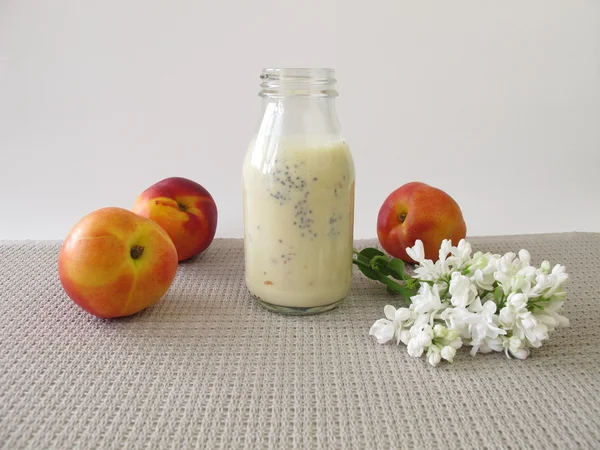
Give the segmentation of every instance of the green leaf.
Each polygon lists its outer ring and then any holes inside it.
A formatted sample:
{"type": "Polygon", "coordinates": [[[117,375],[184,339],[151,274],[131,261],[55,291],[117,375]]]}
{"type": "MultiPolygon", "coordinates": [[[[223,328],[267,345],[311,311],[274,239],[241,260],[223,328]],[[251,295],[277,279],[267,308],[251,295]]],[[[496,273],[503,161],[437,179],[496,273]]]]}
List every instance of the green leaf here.
{"type": "Polygon", "coordinates": [[[394,257],[388,264],[387,267],[392,277],[398,280],[403,280],[406,278],[405,269],[405,265],[403,261],[394,257]]]}
{"type": "Polygon", "coordinates": [[[360,255],[369,259],[370,260],[374,258],[376,256],[385,256],[385,254],[381,251],[375,248],[365,248],[359,252],[360,255]]]}
{"type": "Polygon", "coordinates": [[[383,275],[385,276],[389,276],[390,272],[388,268],[389,259],[385,256],[378,255],[378,256],[373,257],[373,258],[370,263],[371,268],[377,271],[383,275]]]}
{"type": "Polygon", "coordinates": [[[402,285],[387,276],[392,274],[388,266],[391,261],[389,257],[379,250],[374,248],[366,248],[359,252],[354,249],[353,256],[353,264],[357,265],[360,271],[368,278],[383,283],[386,287],[387,292],[391,294],[399,295],[408,300],[417,293],[415,287],[419,285],[418,280],[415,280],[410,277],[406,277],[403,272],[404,266],[402,268],[396,267],[396,276],[401,274],[405,276],[404,280],[410,287],[402,285]]]}
{"type": "Polygon", "coordinates": [[[368,266],[363,265],[361,264],[357,264],[358,267],[361,272],[368,278],[375,280],[380,280],[381,277],[379,273],[375,270],[368,266]]]}

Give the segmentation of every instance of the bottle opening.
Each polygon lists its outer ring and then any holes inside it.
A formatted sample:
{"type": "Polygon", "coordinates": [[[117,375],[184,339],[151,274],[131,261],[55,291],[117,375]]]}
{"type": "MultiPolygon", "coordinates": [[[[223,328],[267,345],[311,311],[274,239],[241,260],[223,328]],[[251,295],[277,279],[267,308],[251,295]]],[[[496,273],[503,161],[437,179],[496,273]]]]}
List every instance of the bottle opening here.
{"type": "Polygon", "coordinates": [[[327,97],[334,97],[338,95],[335,87],[334,69],[326,68],[267,68],[262,70],[261,79],[261,90],[259,95],[265,97],[282,97],[286,96],[322,98],[327,97]]]}

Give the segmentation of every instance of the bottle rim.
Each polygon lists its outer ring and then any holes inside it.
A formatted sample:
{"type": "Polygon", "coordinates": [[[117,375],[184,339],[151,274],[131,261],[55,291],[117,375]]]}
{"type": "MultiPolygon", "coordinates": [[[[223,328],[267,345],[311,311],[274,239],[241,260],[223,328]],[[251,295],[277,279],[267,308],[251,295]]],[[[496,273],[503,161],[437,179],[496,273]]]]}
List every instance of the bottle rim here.
{"type": "Polygon", "coordinates": [[[329,97],[336,97],[338,94],[334,87],[337,81],[335,78],[335,70],[331,68],[264,68],[260,76],[261,80],[261,90],[259,95],[263,97],[312,97],[316,98],[329,97]]]}

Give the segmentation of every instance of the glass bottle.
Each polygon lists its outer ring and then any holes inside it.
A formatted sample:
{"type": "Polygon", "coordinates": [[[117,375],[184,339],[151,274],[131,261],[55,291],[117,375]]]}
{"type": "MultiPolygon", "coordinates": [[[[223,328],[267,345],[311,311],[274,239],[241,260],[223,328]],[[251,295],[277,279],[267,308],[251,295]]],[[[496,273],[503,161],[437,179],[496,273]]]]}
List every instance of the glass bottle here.
{"type": "Polygon", "coordinates": [[[337,306],[349,293],[352,280],[352,263],[355,171],[351,153],[342,135],[335,107],[336,95],[334,73],[333,69],[265,69],[261,75],[262,119],[247,151],[243,167],[245,279],[249,292],[260,304],[268,309],[286,314],[303,315],[324,312],[337,306]]]}

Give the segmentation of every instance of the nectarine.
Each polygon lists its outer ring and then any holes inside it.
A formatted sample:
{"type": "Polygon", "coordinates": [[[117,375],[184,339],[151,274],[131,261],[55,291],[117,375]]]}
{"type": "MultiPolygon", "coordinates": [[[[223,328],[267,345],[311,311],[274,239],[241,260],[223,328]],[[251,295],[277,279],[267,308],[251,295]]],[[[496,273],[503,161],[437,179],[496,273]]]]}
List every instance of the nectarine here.
{"type": "Polygon", "coordinates": [[[61,283],[68,296],[83,309],[96,316],[104,318],[112,318],[131,315],[142,310],[155,303],[164,295],[174,280],[178,264],[176,249],[166,232],[156,223],[122,208],[109,207],[97,210],[85,216],[74,226],[61,246],[58,258],[58,270],[61,283]]]}
{"type": "Polygon", "coordinates": [[[189,179],[178,177],[170,177],[162,180],[149,187],[138,196],[133,207],[133,212],[157,222],[170,236],[177,250],[179,261],[188,259],[206,250],[213,240],[216,232],[218,216],[217,207],[211,195],[203,186],[189,179]]]}
{"type": "Polygon", "coordinates": [[[426,258],[436,262],[438,258],[439,249],[443,239],[450,239],[454,246],[466,236],[466,225],[460,207],[452,197],[442,190],[420,182],[410,182],[397,189],[388,196],[380,208],[377,223],[377,233],[379,241],[386,252],[395,257],[411,263],[415,262],[407,254],[405,249],[414,245],[415,241],[419,239],[423,242],[426,258]]]}

